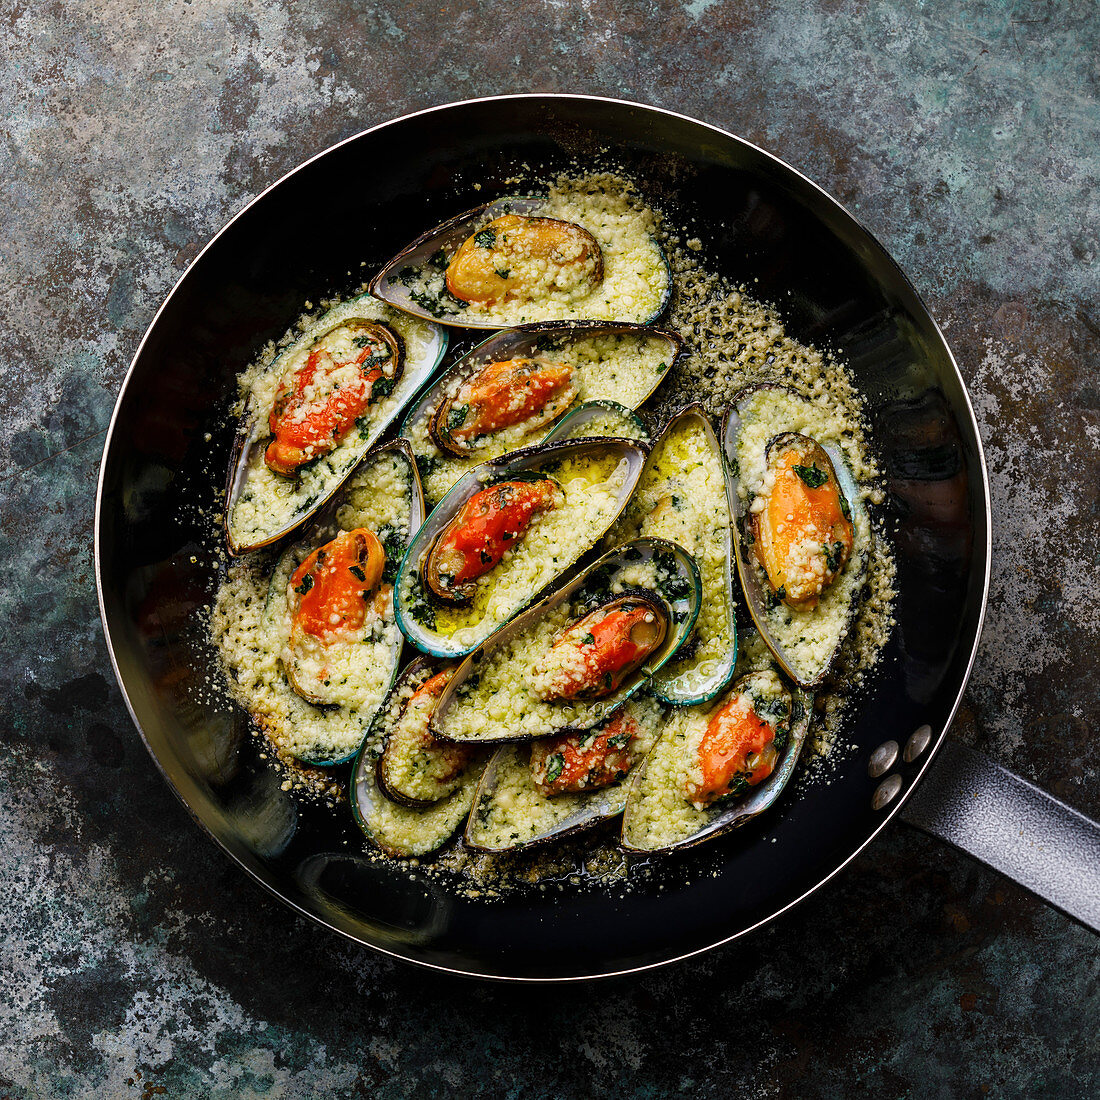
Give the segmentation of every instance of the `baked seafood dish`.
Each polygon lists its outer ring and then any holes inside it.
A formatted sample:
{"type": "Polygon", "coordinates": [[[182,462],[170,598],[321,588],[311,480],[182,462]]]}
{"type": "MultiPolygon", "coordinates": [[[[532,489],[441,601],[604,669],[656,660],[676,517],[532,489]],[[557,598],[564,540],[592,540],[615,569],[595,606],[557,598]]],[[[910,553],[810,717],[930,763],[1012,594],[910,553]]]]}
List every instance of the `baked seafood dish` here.
{"type": "Polygon", "coordinates": [[[480,889],[535,883],[571,851],[627,877],[656,857],[732,833],[787,798],[812,797],[815,770],[842,748],[845,709],[875,665],[892,629],[893,558],[875,509],[883,501],[862,397],[843,363],[789,337],[776,310],[707,272],[701,242],[667,226],[626,180],[594,174],[500,196],[423,234],[343,301],[305,318],[279,348],[268,347],[242,377],[241,429],[231,465],[223,525],[230,559],[211,614],[211,636],[236,699],[301,798],[320,796],[359,825],[367,858],[428,865],[480,889]]]}

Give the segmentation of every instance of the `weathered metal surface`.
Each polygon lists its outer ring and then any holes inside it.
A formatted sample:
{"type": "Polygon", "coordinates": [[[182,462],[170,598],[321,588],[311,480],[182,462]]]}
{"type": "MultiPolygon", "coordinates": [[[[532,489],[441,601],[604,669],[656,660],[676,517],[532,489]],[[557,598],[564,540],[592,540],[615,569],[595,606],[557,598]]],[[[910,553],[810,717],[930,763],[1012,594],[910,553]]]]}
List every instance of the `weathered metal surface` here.
{"type": "Polygon", "coordinates": [[[1100,1088],[1098,961],[1095,938],[964,857],[898,828],[794,915],[722,952],[632,981],[545,991],[478,986],[408,970],[319,934],[260,894],[201,837],[157,774],[125,715],[100,639],[91,563],[92,499],[103,434],[124,369],[156,306],[208,236],[253,195],[306,156],[378,120],[440,101],[503,91],[586,91],[641,99],[705,118],[767,146],[847,202],[897,256],[941,319],[971,387],[989,454],[995,514],[993,584],[984,643],[956,733],[1088,813],[1100,816],[1094,733],[1100,720],[1097,524],[1100,519],[1100,268],[1095,231],[1100,180],[1100,16],[1092,5],[691,0],[685,6],[632,2],[363,5],[212,0],[140,6],[109,0],[96,6],[4,4],[0,150],[0,623],[0,920],[0,1096],[73,1095],[539,1095],[725,1093],[732,1095],[1095,1095],[1100,1088]]]}

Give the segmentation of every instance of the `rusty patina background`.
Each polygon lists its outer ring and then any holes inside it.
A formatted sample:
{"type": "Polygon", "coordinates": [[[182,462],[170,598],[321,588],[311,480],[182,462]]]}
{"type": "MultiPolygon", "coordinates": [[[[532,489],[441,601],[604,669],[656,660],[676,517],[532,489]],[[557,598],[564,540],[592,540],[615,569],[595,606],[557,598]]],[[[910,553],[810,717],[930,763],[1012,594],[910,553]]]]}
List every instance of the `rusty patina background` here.
{"type": "Polygon", "coordinates": [[[1100,263],[1100,10],[1093,4],[892,0],[584,0],[378,3],[215,0],[26,4],[0,0],[0,510],[0,923],[0,1096],[592,1095],[895,1096],[1096,1096],[1100,1091],[1100,958],[1096,938],[964,857],[899,826],[793,916],[733,947],[640,979],[542,992],[476,985],[403,968],[321,934],[262,895],[201,836],[156,772],[120,702],[100,635],[90,552],[95,476],[114,397],[133,351],[158,304],[204,241],[252,196],[302,159],[371,124],[440,101],[508,91],[582,91],[629,97],[686,112],[738,132],[786,159],[848,204],[900,260],[943,324],[973,393],[990,460],[996,522],[992,597],[983,647],[956,733],[1093,816],[1100,815],[1093,733],[1100,723],[1097,578],[1100,567],[1100,263]]]}

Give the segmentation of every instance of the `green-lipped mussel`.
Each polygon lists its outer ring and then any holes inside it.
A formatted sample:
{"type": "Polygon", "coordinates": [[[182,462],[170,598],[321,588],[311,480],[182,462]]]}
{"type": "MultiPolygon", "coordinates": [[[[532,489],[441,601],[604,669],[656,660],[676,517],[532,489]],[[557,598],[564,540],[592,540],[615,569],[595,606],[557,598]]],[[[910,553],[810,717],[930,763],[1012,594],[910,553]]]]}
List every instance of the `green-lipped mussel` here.
{"type": "MultiPolygon", "coordinates": [[[[412,442],[429,500],[438,501],[460,477],[476,464],[536,443],[582,405],[596,401],[614,402],[633,411],[651,395],[682,352],[682,341],[675,334],[634,325],[581,322],[559,322],[525,326],[494,334],[460,359],[419,397],[402,422],[401,434],[412,442]]],[[[609,405],[607,417],[588,416],[592,436],[613,435],[615,423],[623,423],[609,405]]],[[[639,438],[638,426],[625,423],[627,438],[639,438]]]]}
{"type": "Polygon", "coordinates": [[[774,803],[790,779],[808,734],[813,698],[785,677],[768,649],[754,631],[745,632],[733,682],[720,697],[695,706],[673,708],[654,748],[634,773],[627,792],[620,843],[629,852],[660,852],[695,845],[746,823],[774,803]]]}
{"type": "Polygon", "coordinates": [[[670,296],[671,276],[664,254],[647,229],[588,216],[583,209],[552,211],[549,199],[536,197],[504,197],[459,215],[422,235],[386,264],[370,284],[373,295],[413,315],[460,327],[494,329],[536,321],[587,319],[646,324],[660,317],[670,296]]]}
{"type": "Polygon", "coordinates": [[[730,682],[737,651],[730,524],[730,487],[721,446],[704,407],[694,403],[673,416],[653,444],[633,497],[604,542],[608,546],[642,535],[665,538],[680,544],[696,558],[702,580],[703,602],[694,633],[680,653],[655,675],[650,689],[667,704],[688,705],[713,699],[730,682]]]}
{"type": "Polygon", "coordinates": [[[440,362],[447,345],[447,333],[437,325],[408,316],[365,295],[337,305],[313,321],[253,381],[229,466],[224,524],[229,553],[243,553],[273,543],[307,521],[328,501],[440,362]]]}
{"type": "Polygon", "coordinates": [[[465,836],[467,846],[486,851],[505,851],[572,834],[622,813],[631,771],[650,752],[662,726],[664,707],[648,693],[639,693],[591,730],[546,738],[528,744],[509,744],[498,749],[486,767],[476,793],[465,836]]]}
{"type": "Polygon", "coordinates": [[[758,629],[786,674],[806,689],[817,686],[827,677],[859,607],[873,536],[862,494],[844,461],[842,428],[834,424],[828,409],[779,384],[761,384],[742,391],[727,412],[723,440],[735,490],[731,497],[735,557],[747,604],[758,629]]]}
{"type": "Polygon", "coordinates": [[[634,487],[644,461],[643,449],[628,440],[578,440],[528,448],[477,466],[461,478],[429,516],[402,563],[396,586],[396,613],[401,630],[419,649],[440,657],[467,654],[562,575],[597,543],[619,514],[634,487]]]}
{"type": "Polygon", "coordinates": [[[685,641],[699,613],[700,583],[694,559],[679,546],[666,540],[642,538],[616,548],[517,617],[506,623],[465,659],[445,689],[432,718],[432,730],[440,739],[462,743],[487,743],[529,740],[591,729],[644,687],[685,641]]]}
{"type": "Polygon", "coordinates": [[[447,669],[440,662],[420,656],[404,669],[374,719],[353,767],[351,801],[355,819],[368,840],[392,857],[424,856],[440,847],[454,834],[469,812],[487,754],[481,750],[436,744],[426,728],[437,695],[432,681],[447,669]]]}
{"type": "Polygon", "coordinates": [[[392,588],[402,556],[425,515],[416,467],[406,442],[401,439],[371,452],[303,536],[280,555],[270,578],[264,616],[263,639],[277,651],[286,689],[278,688],[276,704],[258,719],[263,726],[284,725],[287,735],[276,737],[281,744],[295,744],[293,755],[306,764],[333,765],[348,759],[357,751],[368,723],[392,685],[404,640],[395,622],[392,588]]]}

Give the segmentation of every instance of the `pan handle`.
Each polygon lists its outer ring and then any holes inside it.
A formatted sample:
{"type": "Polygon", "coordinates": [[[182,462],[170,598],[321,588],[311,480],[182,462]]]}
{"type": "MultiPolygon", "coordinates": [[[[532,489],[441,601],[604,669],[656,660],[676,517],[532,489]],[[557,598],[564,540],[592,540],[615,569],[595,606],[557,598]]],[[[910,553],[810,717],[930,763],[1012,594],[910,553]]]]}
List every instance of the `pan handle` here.
{"type": "Polygon", "coordinates": [[[1023,886],[1094,931],[1100,932],[1100,825],[969,747],[946,739],[918,787],[900,810],[901,819],[955,846],[1023,886]]]}

